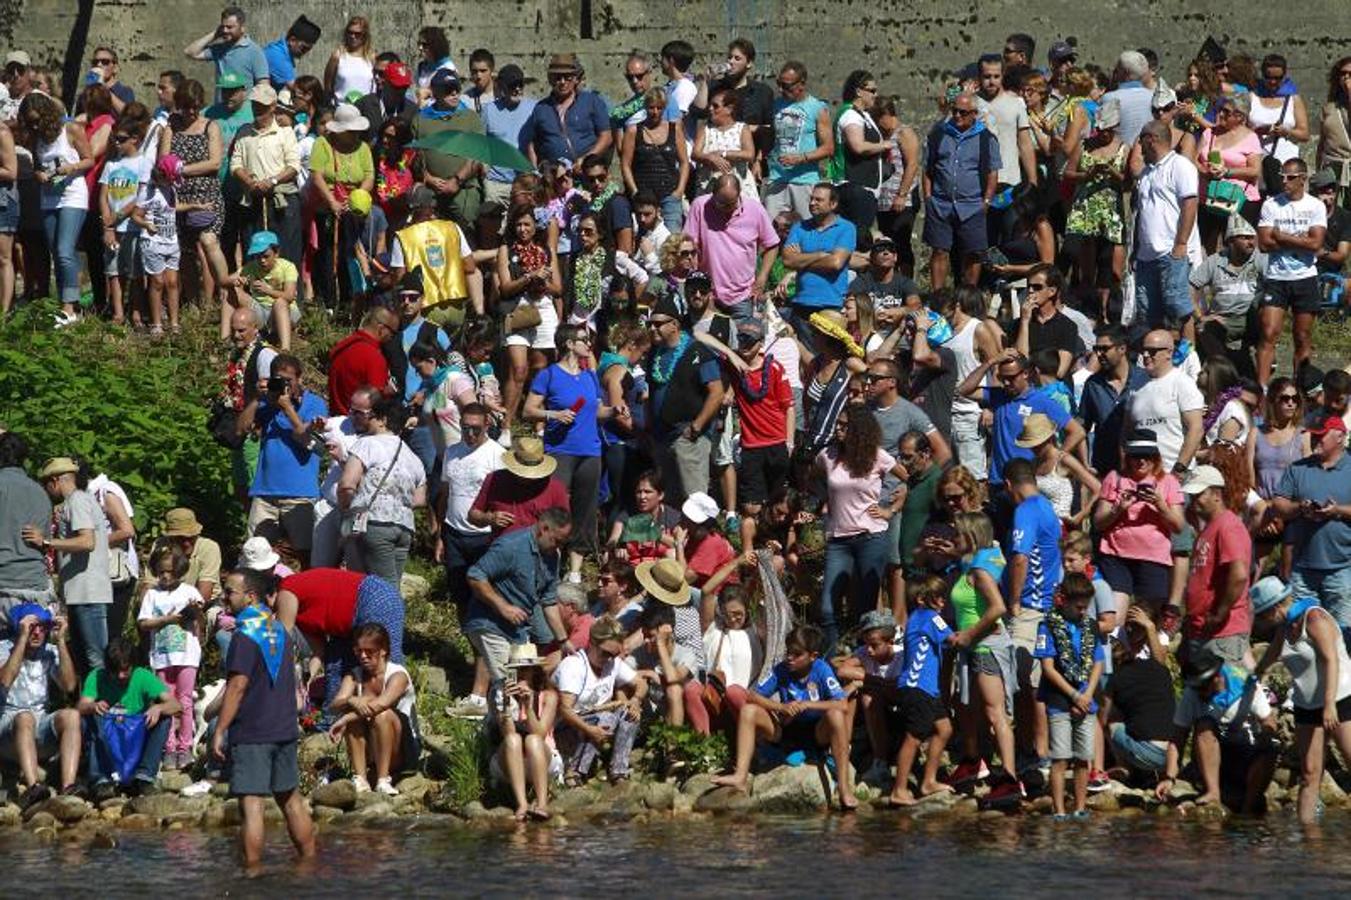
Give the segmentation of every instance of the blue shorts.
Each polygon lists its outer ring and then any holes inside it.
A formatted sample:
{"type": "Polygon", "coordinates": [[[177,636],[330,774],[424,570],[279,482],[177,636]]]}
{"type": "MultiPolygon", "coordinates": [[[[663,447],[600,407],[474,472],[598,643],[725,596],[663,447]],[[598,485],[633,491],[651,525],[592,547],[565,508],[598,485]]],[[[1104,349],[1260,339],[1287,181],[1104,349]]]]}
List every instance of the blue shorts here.
{"type": "Polygon", "coordinates": [[[960,220],[956,212],[944,216],[934,211],[932,205],[927,205],[921,240],[935,250],[950,251],[955,247],[965,254],[982,252],[988,248],[987,216],[983,213],[977,213],[960,220]]]}
{"type": "Polygon", "coordinates": [[[299,785],[298,752],[298,740],[284,742],[255,744],[235,744],[230,747],[230,793],[234,796],[268,796],[295,790],[299,785]]]}

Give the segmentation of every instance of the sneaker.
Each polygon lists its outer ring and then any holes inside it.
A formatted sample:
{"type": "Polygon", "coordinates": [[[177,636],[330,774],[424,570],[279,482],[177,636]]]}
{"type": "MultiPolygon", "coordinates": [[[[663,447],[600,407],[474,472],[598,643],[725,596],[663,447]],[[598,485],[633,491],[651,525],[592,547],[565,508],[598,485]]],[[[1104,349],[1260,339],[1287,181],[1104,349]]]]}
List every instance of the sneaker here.
{"type": "Polygon", "coordinates": [[[47,800],[52,794],[51,789],[44,784],[40,783],[32,784],[19,798],[18,804],[22,810],[26,810],[30,807],[47,800]]]}
{"type": "Polygon", "coordinates": [[[992,787],[985,799],[988,803],[995,804],[1011,801],[1015,799],[1021,800],[1024,796],[1023,786],[1018,780],[1005,777],[992,787]]]}
{"type": "Polygon", "coordinates": [[[1100,770],[1091,770],[1089,776],[1087,790],[1092,793],[1097,793],[1105,791],[1109,789],[1111,785],[1111,780],[1107,774],[1100,770]]]}
{"type": "Polygon", "coordinates": [[[953,786],[959,786],[981,781],[989,777],[990,772],[986,763],[983,759],[961,761],[949,774],[945,782],[953,786]]]}
{"type": "Polygon", "coordinates": [[[355,790],[359,794],[368,792],[372,789],[365,777],[361,775],[353,775],[352,780],[355,790]]]}
{"type": "Polygon", "coordinates": [[[1083,809],[1075,812],[1071,815],[1071,818],[1079,821],[1091,819],[1091,812],[1087,809],[1083,809]]]}
{"type": "Polygon", "coordinates": [[[204,796],[210,793],[213,787],[213,782],[203,779],[188,786],[180,790],[180,795],[186,797],[193,797],[204,796]]]}
{"type": "Polygon", "coordinates": [[[1057,813],[1052,815],[1052,821],[1058,823],[1065,822],[1069,820],[1069,815],[1065,813],[1057,813]]]}
{"type": "Polygon", "coordinates": [[[391,797],[398,796],[400,793],[398,789],[393,786],[391,777],[383,777],[378,780],[375,789],[376,792],[382,795],[391,797]]]}
{"type": "Polygon", "coordinates": [[[512,445],[512,435],[509,429],[504,428],[501,432],[496,441],[505,449],[511,449],[512,445]]]}
{"type": "Polygon", "coordinates": [[[445,713],[452,718],[473,719],[481,719],[486,716],[488,711],[486,697],[470,694],[463,698],[456,704],[445,708],[445,713]]]}
{"type": "Polygon", "coordinates": [[[54,324],[54,328],[59,329],[75,324],[80,320],[78,314],[68,313],[62,311],[55,316],[54,324]]]}

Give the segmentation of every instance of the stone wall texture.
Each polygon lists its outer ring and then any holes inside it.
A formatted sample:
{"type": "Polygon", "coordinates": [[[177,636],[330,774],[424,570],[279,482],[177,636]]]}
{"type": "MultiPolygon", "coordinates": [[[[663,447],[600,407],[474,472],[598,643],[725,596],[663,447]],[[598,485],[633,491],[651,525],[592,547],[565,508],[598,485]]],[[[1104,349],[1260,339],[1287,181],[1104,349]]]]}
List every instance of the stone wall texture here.
{"type": "MultiPolygon", "coordinates": [[[[622,62],[632,48],[654,52],[667,40],[683,36],[703,55],[700,64],[720,57],[727,40],[740,35],[752,39],[759,50],[758,70],[766,73],[790,58],[806,62],[816,94],[836,99],[847,72],[858,67],[873,70],[885,90],[899,95],[909,116],[926,119],[932,115],[935,87],[945,74],[987,51],[998,51],[1005,34],[1021,30],[1037,37],[1039,63],[1052,40],[1075,36],[1083,59],[1107,66],[1122,49],[1150,45],[1160,54],[1164,76],[1177,80],[1206,35],[1213,34],[1231,49],[1258,57],[1273,51],[1284,53],[1312,111],[1326,94],[1326,74],[1333,60],[1351,53],[1351,5],[1345,0],[1285,0],[1279,3],[1219,0],[985,0],[548,0],[289,0],[261,5],[243,0],[250,34],[262,44],[272,40],[302,11],[326,31],[319,47],[304,60],[300,71],[319,74],[348,14],[369,16],[377,47],[412,55],[416,30],[426,23],[446,27],[457,64],[464,66],[473,47],[489,46],[500,64],[516,60],[530,76],[541,77],[548,53],[573,50],[581,55],[590,84],[611,97],[624,95],[622,62]]],[[[123,77],[145,100],[160,69],[181,68],[210,85],[209,66],[184,59],[181,48],[216,24],[222,2],[203,0],[0,0],[0,47],[22,47],[47,66],[79,78],[95,44],[107,43],[123,58],[123,77]]]]}

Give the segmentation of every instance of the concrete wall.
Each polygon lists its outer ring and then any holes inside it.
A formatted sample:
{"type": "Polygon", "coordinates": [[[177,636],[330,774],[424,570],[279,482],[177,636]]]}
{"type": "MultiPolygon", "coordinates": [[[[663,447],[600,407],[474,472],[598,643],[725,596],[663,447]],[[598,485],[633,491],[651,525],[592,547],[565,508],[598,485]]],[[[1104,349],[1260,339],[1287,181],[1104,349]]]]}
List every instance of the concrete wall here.
{"type": "MultiPolygon", "coordinates": [[[[513,59],[538,78],[551,51],[576,50],[582,57],[591,84],[611,96],[623,95],[622,62],[633,47],[655,52],[665,40],[683,36],[710,59],[719,58],[728,38],[751,37],[759,50],[758,70],[765,73],[791,57],[807,62],[815,93],[833,98],[850,69],[871,68],[887,91],[900,94],[911,117],[930,118],[935,85],[943,74],[987,51],[998,51],[1007,32],[1025,31],[1037,37],[1039,63],[1052,40],[1076,35],[1083,60],[1108,65],[1121,49],[1148,45],[1161,53],[1165,77],[1177,79],[1207,33],[1256,58],[1272,50],[1286,54],[1312,112],[1325,93],[1325,78],[1332,61],[1351,52],[1351,27],[1346,0],[1287,0],[1281,3],[1234,3],[1228,0],[1049,0],[1039,2],[939,0],[483,0],[289,0],[262,5],[243,0],[250,32],[261,44],[276,38],[301,11],[325,28],[320,45],[304,62],[301,70],[319,74],[348,14],[370,15],[377,47],[412,54],[416,29],[427,23],[446,27],[457,63],[465,67],[470,49],[487,45],[501,63],[513,59]]],[[[123,79],[146,97],[160,68],[179,67],[211,84],[208,66],[183,59],[180,48],[214,26],[223,3],[215,0],[0,0],[0,46],[23,47],[37,60],[60,69],[69,52],[86,63],[95,44],[110,43],[123,58],[123,79]]]]}

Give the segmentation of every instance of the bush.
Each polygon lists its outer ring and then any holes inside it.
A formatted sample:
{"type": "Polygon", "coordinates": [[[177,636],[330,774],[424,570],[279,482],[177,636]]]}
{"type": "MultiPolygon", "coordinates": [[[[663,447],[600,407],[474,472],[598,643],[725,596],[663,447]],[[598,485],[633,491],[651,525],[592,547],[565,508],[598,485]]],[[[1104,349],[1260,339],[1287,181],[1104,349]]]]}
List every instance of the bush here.
{"type": "Polygon", "coordinates": [[[661,719],[645,724],[647,752],[642,761],[645,769],[652,775],[665,776],[677,762],[685,766],[683,774],[687,776],[698,773],[722,771],[729,761],[729,747],[725,737],[720,731],[705,736],[688,727],[675,727],[661,719]]]}

